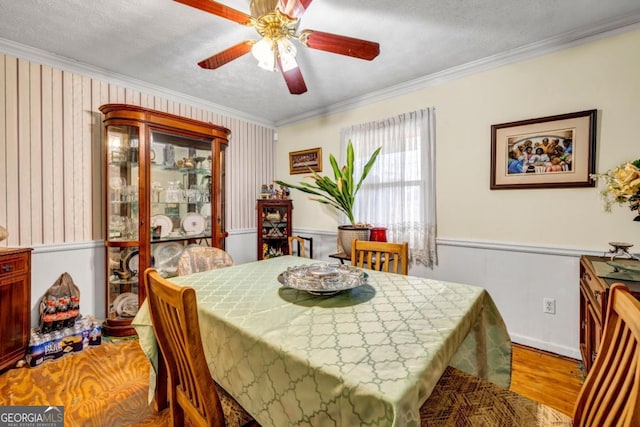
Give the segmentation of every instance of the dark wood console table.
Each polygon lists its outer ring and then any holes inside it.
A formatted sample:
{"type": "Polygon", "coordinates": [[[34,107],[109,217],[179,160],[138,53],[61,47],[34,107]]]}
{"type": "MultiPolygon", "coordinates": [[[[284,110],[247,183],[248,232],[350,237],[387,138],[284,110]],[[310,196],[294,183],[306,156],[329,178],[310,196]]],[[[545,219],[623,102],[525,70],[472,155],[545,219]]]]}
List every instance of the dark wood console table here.
{"type": "MultiPolygon", "coordinates": [[[[610,286],[615,283],[623,283],[636,298],[640,299],[640,281],[633,281],[616,278],[600,277],[603,269],[603,263],[606,267],[606,261],[610,261],[610,257],[582,256],[580,260],[580,349],[585,370],[589,371],[598,351],[604,326],[610,286]]],[[[637,267],[640,268],[640,260],[637,267]]],[[[616,257],[617,261],[622,259],[616,257]]]]}

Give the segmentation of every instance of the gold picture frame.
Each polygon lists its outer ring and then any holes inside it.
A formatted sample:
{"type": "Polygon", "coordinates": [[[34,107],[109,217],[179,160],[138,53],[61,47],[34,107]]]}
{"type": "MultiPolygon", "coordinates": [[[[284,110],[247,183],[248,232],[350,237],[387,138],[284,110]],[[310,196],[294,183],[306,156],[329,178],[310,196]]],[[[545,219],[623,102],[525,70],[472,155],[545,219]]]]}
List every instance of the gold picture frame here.
{"type": "Polygon", "coordinates": [[[289,153],[289,157],[290,175],[308,173],[311,171],[320,172],[322,171],[322,147],[318,147],[312,149],[302,150],[289,153]]]}
{"type": "Polygon", "coordinates": [[[591,187],[596,185],[590,176],[595,169],[597,109],[494,125],[491,126],[491,169],[490,186],[491,190],[502,189],[550,188],[573,187],[591,187]]]}

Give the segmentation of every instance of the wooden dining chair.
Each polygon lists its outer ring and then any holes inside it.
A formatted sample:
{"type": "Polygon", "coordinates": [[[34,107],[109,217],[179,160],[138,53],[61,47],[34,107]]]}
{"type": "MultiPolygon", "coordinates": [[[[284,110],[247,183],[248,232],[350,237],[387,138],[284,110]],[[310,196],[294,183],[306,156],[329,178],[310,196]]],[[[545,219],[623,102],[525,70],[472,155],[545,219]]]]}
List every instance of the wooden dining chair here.
{"type": "Polygon", "coordinates": [[[611,287],[605,327],[599,351],[582,387],[574,408],[573,419],[559,411],[533,401],[487,381],[465,373],[451,367],[447,368],[431,394],[420,410],[421,427],[450,426],[554,426],[599,427],[615,426],[626,427],[640,426],[640,304],[622,284],[616,284],[611,287]]]}
{"type": "Polygon", "coordinates": [[[177,286],[164,279],[155,269],[147,269],[144,274],[150,313],[154,332],[168,372],[168,399],[173,426],[183,426],[187,419],[192,425],[222,427],[257,426],[252,417],[221,387],[213,381],[205,357],[200,332],[195,292],[194,288],[177,286]]]}
{"type": "Polygon", "coordinates": [[[297,248],[298,248],[297,252],[298,256],[302,257],[306,257],[305,246],[305,241],[302,237],[298,236],[289,236],[288,238],[288,242],[289,254],[292,255],[294,254],[294,242],[297,242],[297,248]]]}
{"type": "Polygon", "coordinates": [[[395,243],[387,242],[367,241],[354,239],[352,242],[352,250],[351,257],[352,265],[362,268],[366,268],[406,275],[408,274],[408,243],[395,243]]]}
{"type": "Polygon", "coordinates": [[[220,248],[194,245],[190,245],[185,248],[178,261],[177,271],[177,275],[184,275],[226,267],[234,265],[233,258],[226,252],[220,248]]]}

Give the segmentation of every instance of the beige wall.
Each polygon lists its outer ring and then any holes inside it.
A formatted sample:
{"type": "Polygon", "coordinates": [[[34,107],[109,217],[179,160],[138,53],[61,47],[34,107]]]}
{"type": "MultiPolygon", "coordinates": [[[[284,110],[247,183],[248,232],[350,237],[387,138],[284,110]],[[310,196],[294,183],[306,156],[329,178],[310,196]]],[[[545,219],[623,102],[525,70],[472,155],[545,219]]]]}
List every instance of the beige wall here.
{"type": "MultiPolygon", "coordinates": [[[[438,236],[444,238],[491,241],[570,248],[604,249],[611,240],[629,241],[640,248],[640,223],[632,221],[634,215],[625,207],[615,207],[612,214],[603,212],[596,188],[491,191],[489,187],[490,165],[490,126],[494,124],[592,109],[598,109],[598,127],[596,168],[602,172],[620,163],[640,157],[640,31],[636,30],[518,63],[464,77],[373,104],[279,129],[278,160],[279,179],[299,181],[302,175],[288,176],[288,151],[323,146],[324,173],[329,172],[328,153],[338,153],[340,128],[430,106],[436,107],[437,139],[437,192],[438,236]]],[[[335,213],[307,200],[301,193],[294,191],[295,207],[294,228],[334,230],[336,223],[335,213]]]]}

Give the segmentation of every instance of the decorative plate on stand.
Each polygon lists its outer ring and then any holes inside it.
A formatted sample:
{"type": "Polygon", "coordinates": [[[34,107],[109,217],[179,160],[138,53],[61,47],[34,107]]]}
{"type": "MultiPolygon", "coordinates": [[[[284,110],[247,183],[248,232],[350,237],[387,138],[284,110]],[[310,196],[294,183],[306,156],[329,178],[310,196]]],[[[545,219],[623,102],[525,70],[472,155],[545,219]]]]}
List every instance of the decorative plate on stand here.
{"type": "Polygon", "coordinates": [[[161,226],[160,238],[166,237],[172,232],[173,228],[173,224],[172,220],[168,217],[164,215],[153,215],[151,218],[151,225],[155,227],[156,226],[161,226]]]}
{"type": "Polygon", "coordinates": [[[202,234],[204,231],[206,226],[206,222],[203,216],[196,212],[190,212],[183,217],[181,221],[181,225],[187,236],[188,235],[195,235],[202,234]]]}

